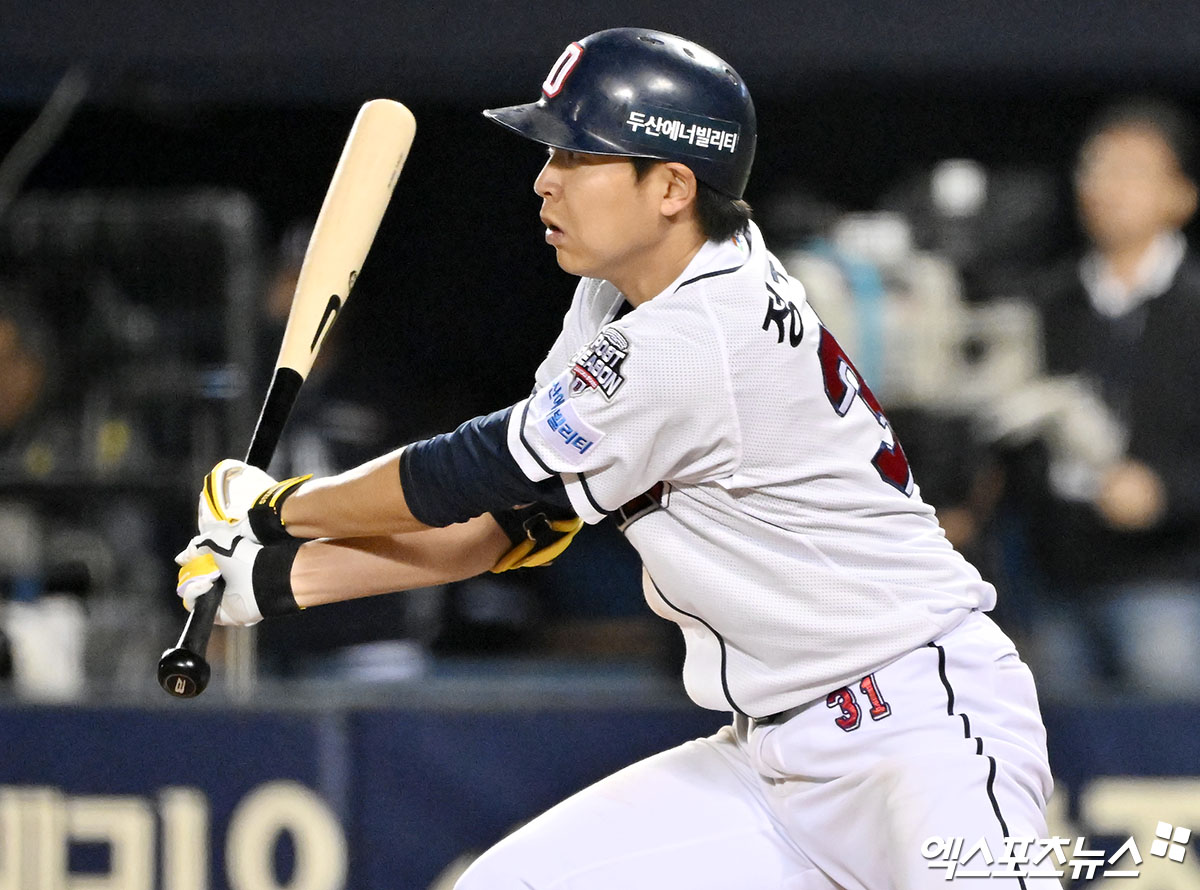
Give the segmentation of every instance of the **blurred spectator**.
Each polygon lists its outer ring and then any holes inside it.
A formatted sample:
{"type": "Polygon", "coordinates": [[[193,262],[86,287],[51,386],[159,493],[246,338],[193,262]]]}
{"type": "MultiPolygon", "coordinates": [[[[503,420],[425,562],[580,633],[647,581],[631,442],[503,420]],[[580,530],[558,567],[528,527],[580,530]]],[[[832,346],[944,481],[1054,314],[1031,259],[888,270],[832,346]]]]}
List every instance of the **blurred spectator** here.
{"type": "Polygon", "coordinates": [[[81,691],[83,679],[83,612],[78,600],[60,595],[86,593],[91,583],[85,553],[59,552],[54,540],[64,532],[63,514],[31,494],[33,486],[69,458],[73,437],[54,397],[56,376],[50,332],[26,300],[10,286],[0,286],[0,590],[5,594],[0,623],[0,679],[15,680],[19,694],[42,698],[71,698],[81,691]]]}
{"type": "Polygon", "coordinates": [[[49,330],[13,290],[0,285],[0,473],[7,475],[43,476],[62,460],[68,445],[68,430],[56,416],[51,397],[54,373],[49,330]]]}
{"type": "Polygon", "coordinates": [[[974,302],[1010,297],[1022,291],[1031,273],[1051,262],[1058,247],[1054,235],[1061,208],[1052,172],[1036,166],[1001,166],[990,168],[971,158],[947,158],[901,182],[881,199],[881,209],[901,212],[911,223],[915,245],[951,261],[961,276],[964,298],[974,302]]]}
{"type": "MultiPolygon", "coordinates": [[[[85,677],[131,689],[153,681],[148,668],[176,618],[175,603],[162,595],[171,588],[172,575],[163,557],[164,535],[179,537],[167,514],[181,515],[160,475],[124,473],[130,455],[150,453],[127,415],[111,396],[120,363],[95,367],[93,376],[78,374],[71,363],[84,351],[78,341],[43,317],[53,292],[28,290],[0,281],[0,600],[0,627],[11,640],[11,669],[18,694],[44,698],[71,698],[82,693],[85,677]],[[129,634],[134,619],[145,634],[129,634]]],[[[0,674],[6,660],[0,650],[0,674]]]]}
{"type": "Polygon", "coordinates": [[[1195,447],[1200,438],[1200,264],[1180,231],[1196,211],[1195,136],[1191,122],[1175,107],[1145,98],[1121,102],[1104,111],[1086,133],[1076,164],[1074,181],[1080,221],[1090,243],[1085,253],[1050,271],[1034,294],[1043,322],[1047,378],[1015,394],[996,414],[1010,442],[1026,438],[1030,443],[1009,456],[1009,489],[1026,517],[1033,574],[1043,583],[1029,656],[1045,689],[1077,694],[1103,686],[1163,696],[1200,696],[1200,464],[1195,447]]]}

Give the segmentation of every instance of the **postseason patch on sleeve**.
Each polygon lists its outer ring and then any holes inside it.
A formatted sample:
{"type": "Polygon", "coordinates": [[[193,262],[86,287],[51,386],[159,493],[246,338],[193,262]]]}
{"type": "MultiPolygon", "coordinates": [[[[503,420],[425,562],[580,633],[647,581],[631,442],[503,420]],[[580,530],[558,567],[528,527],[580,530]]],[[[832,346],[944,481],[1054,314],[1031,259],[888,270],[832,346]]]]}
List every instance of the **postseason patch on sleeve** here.
{"type": "Polygon", "coordinates": [[[607,400],[611,400],[624,382],[621,366],[629,352],[629,342],[621,332],[614,328],[607,328],[599,333],[591,343],[573,357],[569,395],[576,396],[588,390],[596,390],[607,400]]]}
{"type": "Polygon", "coordinates": [[[554,380],[532,403],[533,426],[543,441],[559,456],[573,466],[578,466],[604,438],[605,434],[583,420],[566,396],[570,376],[569,372],[554,380]]]}

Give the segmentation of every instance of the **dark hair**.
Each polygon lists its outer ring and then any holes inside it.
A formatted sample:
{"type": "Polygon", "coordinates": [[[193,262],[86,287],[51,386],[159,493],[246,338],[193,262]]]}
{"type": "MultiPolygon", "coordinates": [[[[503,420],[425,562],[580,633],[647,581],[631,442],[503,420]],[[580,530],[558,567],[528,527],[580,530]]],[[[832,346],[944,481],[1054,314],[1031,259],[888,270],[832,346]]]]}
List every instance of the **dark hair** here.
{"type": "Polygon", "coordinates": [[[1103,133],[1119,128],[1148,128],[1159,134],[1175,157],[1181,170],[1187,178],[1193,181],[1197,181],[1197,149],[1198,141],[1195,123],[1180,107],[1168,101],[1148,96],[1134,96],[1119,100],[1101,110],[1093,119],[1086,130],[1081,144],[1085,148],[1097,137],[1103,133]]]}
{"type": "MultiPolygon", "coordinates": [[[[752,208],[745,200],[729,197],[697,179],[696,212],[700,227],[707,240],[724,241],[744,232],[752,218],[752,208]]],[[[659,159],[643,157],[630,157],[639,181],[657,164],[666,162],[659,159]]]]}

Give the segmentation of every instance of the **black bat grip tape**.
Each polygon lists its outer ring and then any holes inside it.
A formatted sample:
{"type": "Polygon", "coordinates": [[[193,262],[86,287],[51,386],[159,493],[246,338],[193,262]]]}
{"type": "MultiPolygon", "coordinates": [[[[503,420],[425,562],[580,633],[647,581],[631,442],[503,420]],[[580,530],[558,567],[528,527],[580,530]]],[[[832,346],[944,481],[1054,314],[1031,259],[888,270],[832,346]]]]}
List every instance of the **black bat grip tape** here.
{"type": "Polygon", "coordinates": [[[198,597],[181,635],[175,647],[164,651],[159,662],[157,675],[159,683],[168,694],[181,698],[195,697],[205,690],[211,675],[211,669],[204,656],[225,588],[224,578],[218,578],[209,592],[198,597]]]}
{"type": "MultiPolygon", "coordinates": [[[[158,666],[158,680],[163,689],[170,695],[181,698],[195,697],[204,691],[212,674],[205,657],[206,648],[225,589],[225,579],[219,578],[208,593],[198,597],[176,646],[164,652],[158,666]]],[[[304,379],[296,370],[285,367],[276,369],[251,440],[245,462],[265,471],[279,441],[304,379]]]]}

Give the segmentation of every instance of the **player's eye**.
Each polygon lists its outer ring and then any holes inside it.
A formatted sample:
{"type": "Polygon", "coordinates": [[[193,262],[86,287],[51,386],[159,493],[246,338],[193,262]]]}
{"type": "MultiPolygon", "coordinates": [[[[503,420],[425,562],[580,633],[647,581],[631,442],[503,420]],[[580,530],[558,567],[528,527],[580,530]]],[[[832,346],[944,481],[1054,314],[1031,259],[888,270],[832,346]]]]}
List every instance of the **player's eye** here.
{"type": "Polygon", "coordinates": [[[548,155],[550,160],[559,166],[568,168],[578,166],[583,160],[585,156],[578,152],[566,149],[552,147],[548,149],[548,155]]]}

